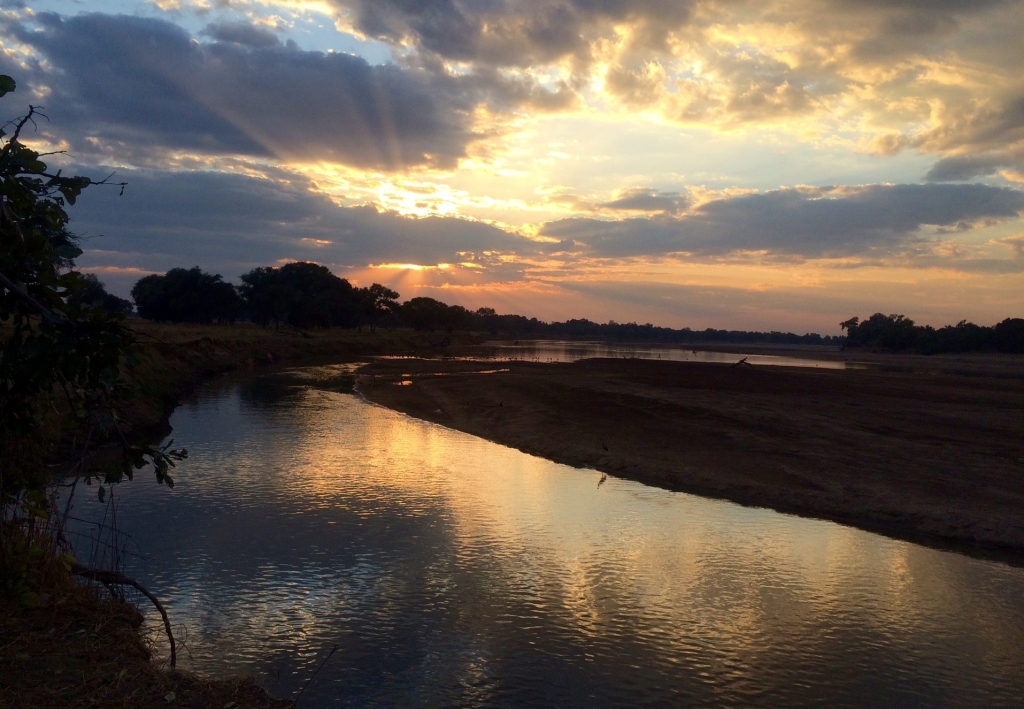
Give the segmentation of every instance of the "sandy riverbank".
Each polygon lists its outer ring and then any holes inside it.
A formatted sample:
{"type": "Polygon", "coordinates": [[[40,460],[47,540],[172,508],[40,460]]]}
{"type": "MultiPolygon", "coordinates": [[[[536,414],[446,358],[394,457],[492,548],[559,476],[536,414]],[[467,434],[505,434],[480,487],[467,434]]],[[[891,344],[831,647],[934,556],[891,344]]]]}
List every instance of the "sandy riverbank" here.
{"type": "Polygon", "coordinates": [[[1024,358],[983,356],[915,357],[860,355],[864,369],[833,370],[759,367],[638,360],[588,360],[574,364],[478,363],[443,361],[379,360],[362,370],[359,389],[371,401],[550,459],[674,489],[831,520],[924,543],[1024,562],[1024,358]],[[507,370],[475,375],[473,370],[507,370]]]}

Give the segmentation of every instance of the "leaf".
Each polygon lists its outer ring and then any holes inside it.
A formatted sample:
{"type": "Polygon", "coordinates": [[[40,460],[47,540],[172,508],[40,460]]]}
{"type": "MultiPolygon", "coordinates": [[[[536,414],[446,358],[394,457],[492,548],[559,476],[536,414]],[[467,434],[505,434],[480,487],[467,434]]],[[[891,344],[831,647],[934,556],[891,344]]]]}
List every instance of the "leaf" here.
{"type": "Polygon", "coordinates": [[[166,695],[164,697],[165,701],[169,703],[175,700],[176,696],[175,692],[171,691],[166,695]]]}
{"type": "Polygon", "coordinates": [[[0,96],[6,95],[8,93],[15,91],[16,87],[16,82],[10,75],[0,75],[0,96]]]}

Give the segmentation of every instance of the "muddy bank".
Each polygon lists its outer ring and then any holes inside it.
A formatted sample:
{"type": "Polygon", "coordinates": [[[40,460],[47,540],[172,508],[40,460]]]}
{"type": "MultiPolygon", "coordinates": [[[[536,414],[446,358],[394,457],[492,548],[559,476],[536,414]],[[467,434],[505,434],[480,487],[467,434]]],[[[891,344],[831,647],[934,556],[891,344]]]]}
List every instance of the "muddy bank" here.
{"type": "Polygon", "coordinates": [[[370,401],[560,462],[589,467],[658,486],[840,522],[910,540],[1019,561],[1024,557],[1024,359],[1004,357],[911,358],[868,356],[868,368],[839,371],[639,360],[588,360],[573,364],[502,363],[498,366],[464,362],[380,360],[361,370],[359,389],[370,401]],[[472,370],[504,370],[478,375],[472,370]]]}

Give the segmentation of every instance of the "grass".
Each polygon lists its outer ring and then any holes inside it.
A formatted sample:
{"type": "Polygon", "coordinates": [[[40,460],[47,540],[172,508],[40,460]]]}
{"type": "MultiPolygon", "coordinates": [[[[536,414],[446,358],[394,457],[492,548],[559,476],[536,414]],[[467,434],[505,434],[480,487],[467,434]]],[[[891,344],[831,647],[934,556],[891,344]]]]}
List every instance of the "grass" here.
{"type": "Polygon", "coordinates": [[[0,698],[0,706],[27,709],[57,708],[84,709],[163,707],[263,708],[292,706],[291,702],[272,699],[252,678],[205,679],[192,674],[163,671],[152,662],[148,637],[140,632],[142,617],[135,605],[116,599],[100,597],[107,592],[71,582],[40,596],[40,601],[32,607],[0,602],[0,698]]]}

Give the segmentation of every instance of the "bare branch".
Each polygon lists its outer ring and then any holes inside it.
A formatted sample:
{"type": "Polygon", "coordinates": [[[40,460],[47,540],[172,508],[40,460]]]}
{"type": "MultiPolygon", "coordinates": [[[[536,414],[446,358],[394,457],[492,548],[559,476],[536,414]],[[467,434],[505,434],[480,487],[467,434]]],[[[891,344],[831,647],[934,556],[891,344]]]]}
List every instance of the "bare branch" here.
{"type": "Polygon", "coordinates": [[[160,601],[152,593],[136,580],[123,574],[104,570],[91,569],[74,562],[71,569],[76,575],[108,585],[114,584],[131,586],[139,591],[151,601],[162,616],[166,633],[168,637],[170,646],[170,668],[176,668],[176,645],[167,613],[160,601]]]}

